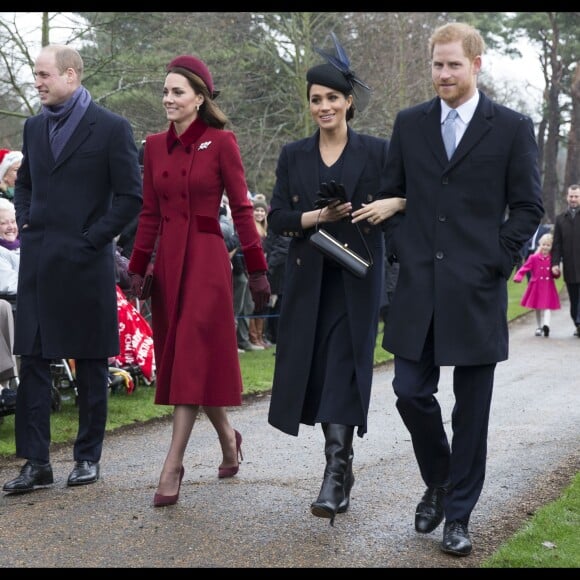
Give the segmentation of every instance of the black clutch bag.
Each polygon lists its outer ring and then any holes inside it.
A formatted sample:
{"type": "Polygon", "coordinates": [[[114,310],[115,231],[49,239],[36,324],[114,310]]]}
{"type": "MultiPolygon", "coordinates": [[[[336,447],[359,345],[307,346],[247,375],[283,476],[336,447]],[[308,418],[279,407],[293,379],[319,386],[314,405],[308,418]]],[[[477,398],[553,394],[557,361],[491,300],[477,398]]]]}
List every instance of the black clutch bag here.
{"type": "Polygon", "coordinates": [[[310,236],[309,240],[317,249],[353,275],[359,278],[364,278],[368,272],[373,263],[372,255],[357,224],[354,224],[363,242],[368,256],[367,260],[349,248],[347,244],[341,242],[335,238],[325,230],[318,228],[317,222],[316,232],[310,236]]]}

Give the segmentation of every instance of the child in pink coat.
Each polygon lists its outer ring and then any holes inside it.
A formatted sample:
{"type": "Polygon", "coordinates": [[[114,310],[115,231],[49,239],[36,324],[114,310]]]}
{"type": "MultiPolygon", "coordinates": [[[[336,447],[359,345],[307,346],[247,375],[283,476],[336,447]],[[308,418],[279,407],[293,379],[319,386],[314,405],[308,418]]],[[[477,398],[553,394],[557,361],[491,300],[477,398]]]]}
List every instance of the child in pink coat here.
{"type": "Polygon", "coordinates": [[[558,292],[554,279],[560,277],[553,274],[551,268],[551,252],[553,240],[552,234],[547,233],[540,238],[536,252],[530,255],[526,261],[518,270],[514,276],[514,282],[520,283],[528,271],[531,275],[529,282],[520,302],[522,306],[536,310],[537,328],[534,335],[549,337],[550,311],[561,308],[558,292]]]}

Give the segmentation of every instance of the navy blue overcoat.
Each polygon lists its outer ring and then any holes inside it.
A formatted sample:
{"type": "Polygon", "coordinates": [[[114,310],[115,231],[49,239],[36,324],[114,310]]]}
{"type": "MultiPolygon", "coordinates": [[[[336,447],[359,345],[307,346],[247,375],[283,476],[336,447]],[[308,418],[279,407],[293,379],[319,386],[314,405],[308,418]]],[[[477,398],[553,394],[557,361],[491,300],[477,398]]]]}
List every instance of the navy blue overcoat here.
{"type": "MultiPolygon", "coordinates": [[[[268,219],[268,228],[281,235],[291,237],[286,265],[285,283],[277,336],[275,373],[269,413],[269,423],[292,436],[298,434],[301,415],[314,348],[323,269],[323,255],[308,241],[315,228],[304,230],[300,224],[302,212],[313,210],[320,184],[319,176],[318,131],[314,136],[285,145],[281,151],[276,172],[277,178],[268,219]]],[[[354,356],[354,365],[361,404],[365,417],[364,425],[357,431],[361,437],[366,431],[366,416],[369,406],[383,273],[384,239],[381,228],[369,226],[365,221],[360,227],[375,263],[363,280],[345,272],[342,276],[354,356]]],[[[355,211],[364,203],[370,203],[384,190],[385,168],[388,146],[388,140],[356,133],[349,127],[343,167],[343,185],[355,211]]],[[[366,250],[353,224],[348,221],[323,226],[363,257],[366,250]]]]}
{"type": "Polygon", "coordinates": [[[137,149],[130,125],[127,120],[92,102],[57,160],[53,158],[48,139],[47,119],[41,114],[30,118],[25,122],[23,138],[23,161],[17,177],[14,201],[21,242],[21,259],[19,273],[14,352],[21,355],[31,354],[37,329],[40,333],[44,358],[106,358],[119,353],[119,335],[115,281],[114,239],[139,212],[142,204],[142,191],[137,149]]]}
{"type": "Polygon", "coordinates": [[[538,153],[533,124],[530,118],[493,102],[482,93],[474,115],[452,158],[448,162],[441,134],[441,106],[438,98],[400,112],[395,121],[388,157],[387,188],[389,195],[407,197],[405,216],[396,215],[385,223],[391,234],[388,250],[398,257],[400,268],[382,346],[391,353],[412,360],[419,360],[431,321],[434,329],[435,364],[443,366],[492,364],[508,358],[507,282],[519,258],[519,251],[536,229],[543,215],[540,178],[537,161],[538,153]]]}

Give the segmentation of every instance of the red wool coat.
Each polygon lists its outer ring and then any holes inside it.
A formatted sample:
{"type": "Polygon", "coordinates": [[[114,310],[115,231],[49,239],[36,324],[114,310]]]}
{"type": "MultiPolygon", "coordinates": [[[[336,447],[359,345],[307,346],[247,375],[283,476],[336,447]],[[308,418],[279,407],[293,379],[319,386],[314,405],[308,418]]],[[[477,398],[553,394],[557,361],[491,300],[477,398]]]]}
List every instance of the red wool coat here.
{"type": "Polygon", "coordinates": [[[235,226],[241,242],[248,271],[267,271],[267,265],[253,217],[253,207],[249,198],[240,151],[233,132],[208,127],[198,118],[178,140],[173,130],[149,136],[145,143],[143,189],[143,204],[129,267],[130,271],[143,275],[153,254],[157,238],[151,300],[152,324],[157,373],[155,402],[160,405],[191,404],[213,406],[232,406],[241,404],[242,384],[236,341],[231,264],[218,221],[220,203],[224,191],[228,197],[235,226]]]}

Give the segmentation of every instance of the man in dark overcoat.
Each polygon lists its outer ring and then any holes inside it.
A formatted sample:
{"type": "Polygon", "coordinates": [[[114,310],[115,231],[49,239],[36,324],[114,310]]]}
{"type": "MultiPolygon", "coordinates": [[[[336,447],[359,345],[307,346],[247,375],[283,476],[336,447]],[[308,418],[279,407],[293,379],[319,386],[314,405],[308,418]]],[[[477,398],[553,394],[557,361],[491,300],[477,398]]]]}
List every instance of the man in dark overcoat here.
{"type": "Polygon", "coordinates": [[[69,487],[97,482],[107,416],[108,382],[108,359],[120,351],[115,278],[114,239],[140,211],[142,199],[138,153],[129,121],[95,104],[82,84],[83,62],[79,53],[69,46],[49,45],[41,49],[34,66],[35,85],[42,104],[41,113],[25,121],[23,137],[23,161],[17,177],[14,198],[21,243],[14,352],[22,358],[15,419],[16,455],[27,460],[18,477],[4,484],[3,491],[10,493],[22,493],[53,484],[53,474],[50,462],[51,360],[64,358],[75,360],[79,425],[74,447],[74,467],[67,480],[69,487]]]}
{"type": "Polygon", "coordinates": [[[556,216],[554,230],[554,240],[551,254],[553,275],[559,276],[562,270],[570,302],[570,316],[576,328],[574,335],[580,338],[580,184],[573,184],[568,187],[567,194],[567,207],[565,211],[556,216]]]}
{"type": "Polygon", "coordinates": [[[432,82],[438,97],[400,112],[395,120],[387,164],[388,195],[406,197],[406,211],[388,220],[390,255],[400,263],[399,275],[383,339],[383,347],[395,355],[394,391],[397,397],[397,408],[410,434],[419,469],[427,489],[415,512],[415,530],[420,533],[430,533],[445,519],[441,550],[456,556],[466,556],[473,550],[468,531],[469,518],[482,490],[485,475],[489,416],[496,363],[508,358],[507,285],[524,243],[532,236],[544,213],[538,164],[538,151],[531,118],[493,102],[477,88],[477,77],[481,68],[484,43],[477,29],[462,23],[450,23],[436,30],[430,40],[432,82]],[[442,366],[454,366],[453,383],[455,402],[451,418],[452,441],[450,446],[436,395],[442,366]],[[458,115],[451,126],[450,145],[457,148],[446,153],[441,129],[449,111],[458,115]]]}

